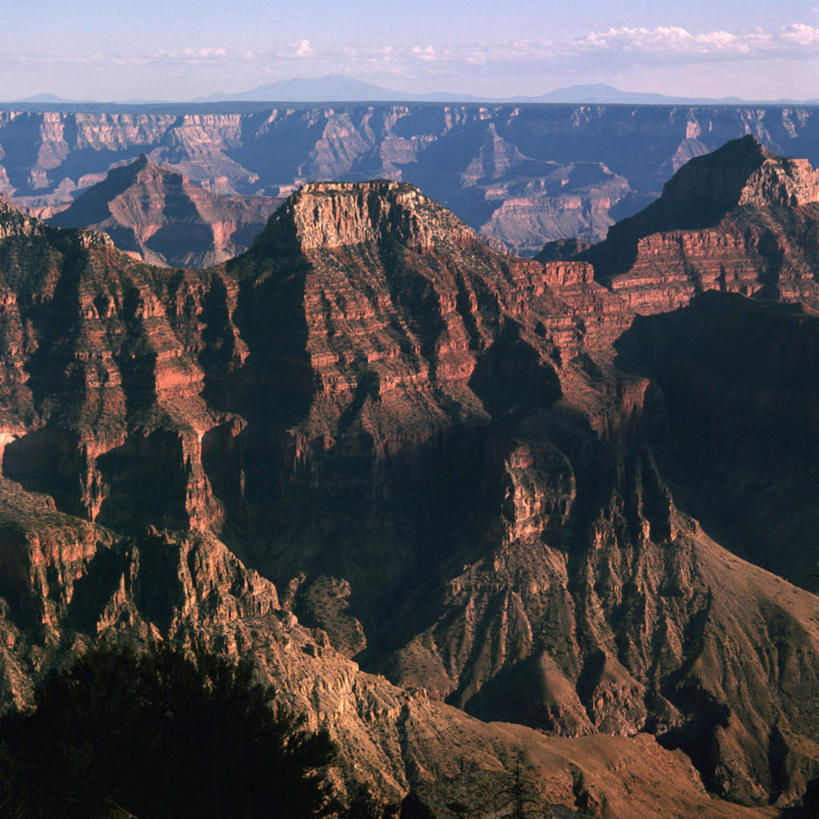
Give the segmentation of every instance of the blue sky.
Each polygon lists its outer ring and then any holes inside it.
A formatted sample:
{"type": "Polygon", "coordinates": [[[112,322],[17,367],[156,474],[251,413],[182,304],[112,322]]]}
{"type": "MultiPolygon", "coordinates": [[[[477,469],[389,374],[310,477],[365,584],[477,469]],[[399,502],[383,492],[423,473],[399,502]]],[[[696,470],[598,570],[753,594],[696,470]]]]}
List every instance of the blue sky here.
{"type": "Polygon", "coordinates": [[[676,95],[739,96],[747,98],[819,97],[819,1],[690,0],[684,3],[649,2],[645,0],[537,2],[531,0],[365,0],[343,3],[326,0],[232,0],[135,0],[40,0],[31,6],[3,0],[3,24],[0,34],[0,98],[8,100],[40,93],[54,93],[67,98],[119,99],[185,99],[214,92],[240,91],[281,79],[343,73],[406,92],[449,91],[496,96],[539,93],[575,83],[605,82],[631,91],[658,91],[676,95]]]}

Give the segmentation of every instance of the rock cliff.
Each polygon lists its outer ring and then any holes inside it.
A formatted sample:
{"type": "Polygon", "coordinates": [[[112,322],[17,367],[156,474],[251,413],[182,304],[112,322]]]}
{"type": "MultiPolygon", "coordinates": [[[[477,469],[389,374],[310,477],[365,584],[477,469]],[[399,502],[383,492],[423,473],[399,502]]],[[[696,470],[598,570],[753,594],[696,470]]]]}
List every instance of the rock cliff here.
{"type": "Polygon", "coordinates": [[[811,535],[813,491],[795,472],[805,440],[792,432],[814,407],[803,373],[810,370],[815,323],[787,304],[756,305],[726,294],[670,315],[637,320],[624,295],[597,282],[590,262],[525,260],[496,254],[463,222],[405,182],[306,184],[277,211],[245,255],[205,271],[148,267],[115,250],[102,234],[53,228],[6,207],[2,212],[0,326],[4,528],[1,542],[5,696],[22,701],[47,665],[99,636],[187,640],[202,634],[215,649],[248,657],[316,725],[328,725],[343,749],[336,777],[347,793],[389,804],[413,789],[442,816],[464,809],[503,811],[519,759],[537,816],[557,805],[594,814],[742,815],[743,808],[710,798],[702,788],[746,806],[795,805],[819,771],[815,701],[819,691],[819,603],[809,587],[812,562],[799,556],[796,534],[811,535]],[[765,497],[767,554],[750,537],[764,513],[739,514],[760,501],[756,477],[714,490],[737,477],[738,452],[763,476],[767,458],[781,459],[765,497]],[[791,367],[785,343],[758,350],[735,373],[736,395],[720,388],[734,359],[742,360],[745,324],[764,337],[800,338],[805,357],[791,367]],[[787,566],[770,564],[780,539],[790,544],[787,566]],[[795,585],[742,558],[788,572],[795,585]],[[682,351],[678,339],[693,330],[698,344],[682,351]]]}
{"type": "Polygon", "coordinates": [[[0,530],[3,548],[0,682],[5,702],[28,703],[32,685],[53,665],[84,649],[92,640],[129,640],[138,645],[169,638],[187,646],[194,642],[231,657],[252,657],[260,679],[272,684],[288,707],[308,715],[310,727],[327,727],[341,750],[336,765],[328,771],[344,799],[375,815],[396,810],[410,789],[439,816],[505,813],[521,802],[527,816],[562,816],[609,812],[650,818],[669,811],[681,816],[703,811],[720,818],[767,815],[716,799],[706,794],[691,763],[679,752],[666,751],[645,733],[633,738],[602,736],[573,739],[550,737],[519,725],[481,722],[416,690],[400,689],[381,677],[361,673],[356,664],[335,652],[323,631],[303,627],[292,613],[282,607],[273,584],[247,568],[212,535],[160,533],[150,528],[137,538],[123,538],[111,531],[57,512],[48,498],[25,493],[5,479],[0,486],[0,530]]]}
{"type": "Polygon", "coordinates": [[[604,243],[578,255],[593,262],[599,279],[606,282],[639,313],[665,312],[687,303],[695,293],[714,289],[762,297],[816,303],[818,294],[815,278],[819,262],[816,239],[819,216],[819,175],[805,159],[787,159],[770,154],[752,135],[730,142],[713,154],[690,161],[666,185],[660,198],[640,213],[615,225],[604,243]]]}

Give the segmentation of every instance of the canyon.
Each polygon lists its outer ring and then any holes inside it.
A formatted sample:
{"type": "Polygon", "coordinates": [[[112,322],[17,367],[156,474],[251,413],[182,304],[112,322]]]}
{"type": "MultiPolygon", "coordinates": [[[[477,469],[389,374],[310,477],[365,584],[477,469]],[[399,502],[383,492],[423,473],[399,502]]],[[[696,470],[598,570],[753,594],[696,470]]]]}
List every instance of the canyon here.
{"type": "Polygon", "coordinates": [[[145,155],[152,164],[180,173],[194,184],[216,194],[284,198],[305,182],[331,179],[349,181],[384,178],[413,183],[499,247],[532,256],[548,241],[576,237],[592,242],[603,240],[612,223],[638,211],[658,195],[665,181],[689,159],[713,151],[727,141],[750,133],[776,154],[804,157],[819,165],[817,108],[809,106],[697,106],[404,103],[271,104],[229,103],[145,106],[77,104],[4,106],[0,111],[0,192],[33,215],[46,218],[68,208],[83,191],[103,181],[108,171],[145,155]]]}
{"type": "MultiPolygon", "coordinates": [[[[314,728],[327,727],[340,751],[329,774],[344,799],[386,816],[411,793],[438,816],[506,815],[522,797],[528,816],[770,816],[802,804],[819,776],[819,603],[816,570],[816,492],[817,240],[819,183],[808,161],[784,159],[748,135],[681,166],[654,204],[612,229],[603,243],[562,242],[534,260],[505,255],[413,184],[398,180],[308,182],[287,198],[244,254],[207,269],[150,266],[117,249],[105,233],[52,225],[0,203],[0,687],[5,705],[24,706],[47,670],[97,640],[204,642],[212,650],[247,659],[314,728]]],[[[816,125],[806,116],[795,140],[816,125]]]]}

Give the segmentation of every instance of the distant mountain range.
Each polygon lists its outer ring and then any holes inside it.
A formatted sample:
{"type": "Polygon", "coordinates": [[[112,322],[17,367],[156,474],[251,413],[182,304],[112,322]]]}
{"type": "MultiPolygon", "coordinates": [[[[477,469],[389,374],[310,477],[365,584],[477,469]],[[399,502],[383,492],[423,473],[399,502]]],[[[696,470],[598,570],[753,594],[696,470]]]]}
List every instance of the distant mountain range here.
{"type": "Polygon", "coordinates": [[[246,91],[237,93],[214,93],[209,96],[195,99],[196,102],[248,101],[422,101],[476,101],[482,98],[461,94],[445,92],[436,92],[425,94],[413,94],[371,84],[343,74],[331,74],[326,76],[314,78],[297,78],[281,80],[246,91]]]}
{"type": "Polygon", "coordinates": [[[531,96],[492,97],[448,92],[434,92],[423,94],[415,94],[370,84],[342,74],[333,74],[322,77],[282,80],[244,92],[223,94],[218,93],[202,98],[196,98],[196,102],[251,101],[317,101],[426,101],[445,102],[449,101],[474,102],[584,103],[628,103],[647,104],[710,103],[733,104],[744,102],[739,98],[733,97],[718,99],[674,97],[656,93],[623,91],[602,83],[572,86],[556,89],[541,95],[531,96]]]}
{"type": "MultiPolygon", "coordinates": [[[[644,104],[649,105],[712,104],[727,105],[755,103],[819,105],[819,98],[804,100],[783,99],[763,101],[759,100],[748,101],[737,97],[710,98],[706,97],[682,97],[650,92],[624,91],[603,83],[578,84],[556,89],[540,95],[526,96],[492,97],[450,92],[411,93],[371,84],[343,74],[331,74],[321,77],[284,79],[241,92],[217,93],[193,99],[193,103],[240,102],[356,102],[362,101],[383,102],[405,101],[454,102],[497,102],[589,104],[644,104]]],[[[51,94],[40,94],[18,101],[25,103],[73,103],[78,101],[63,99],[51,94]]],[[[156,103],[156,100],[128,100],[127,104],[156,103]]]]}
{"type": "MultiPolygon", "coordinates": [[[[742,104],[748,102],[737,97],[714,98],[669,96],[659,93],[624,91],[603,83],[573,85],[534,96],[493,97],[443,92],[415,94],[370,84],[342,74],[331,74],[323,77],[282,80],[247,91],[230,94],[215,94],[193,100],[199,102],[249,101],[293,102],[368,101],[502,102],[542,103],[637,104],[742,104]]],[[[783,104],[819,104],[819,99],[803,101],[780,99],[772,102],[783,104]]]]}
{"type": "Polygon", "coordinates": [[[33,103],[55,103],[66,102],[68,101],[56,95],[47,93],[34,95],[20,100],[20,102],[33,103]]]}

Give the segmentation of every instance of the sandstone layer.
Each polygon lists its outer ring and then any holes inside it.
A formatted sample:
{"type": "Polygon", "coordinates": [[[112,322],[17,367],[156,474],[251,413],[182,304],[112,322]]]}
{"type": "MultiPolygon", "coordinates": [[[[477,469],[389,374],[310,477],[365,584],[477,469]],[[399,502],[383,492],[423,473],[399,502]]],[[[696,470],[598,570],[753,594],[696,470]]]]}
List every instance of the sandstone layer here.
{"type": "Polygon", "coordinates": [[[819,263],[817,228],[819,221],[819,175],[806,159],[787,159],[770,154],[752,135],[730,142],[715,153],[690,161],[667,183],[660,198],[638,214],[613,226],[605,242],[577,256],[594,262],[597,276],[628,302],[638,313],[666,312],[688,303],[694,294],[709,290],[720,290],[764,298],[819,304],[819,293],[815,278],[819,263]]]}

